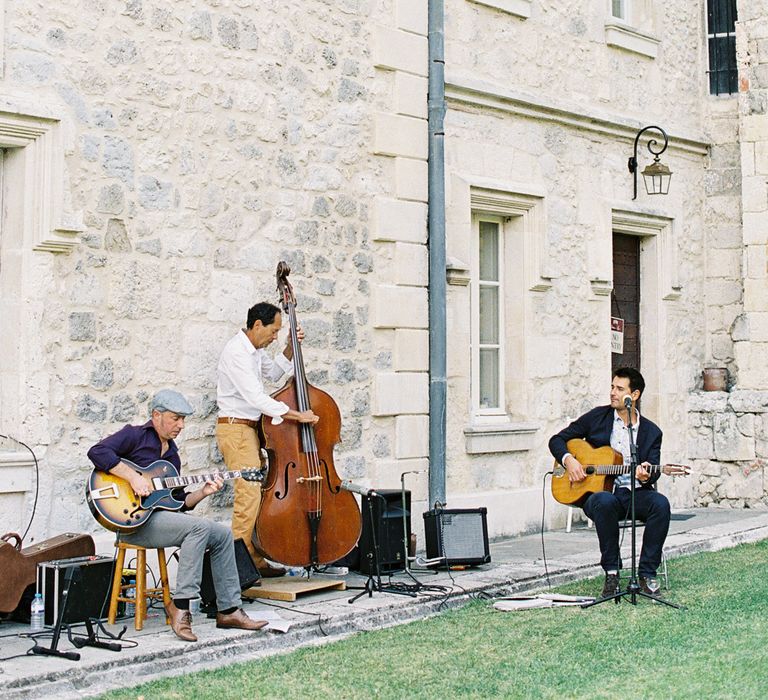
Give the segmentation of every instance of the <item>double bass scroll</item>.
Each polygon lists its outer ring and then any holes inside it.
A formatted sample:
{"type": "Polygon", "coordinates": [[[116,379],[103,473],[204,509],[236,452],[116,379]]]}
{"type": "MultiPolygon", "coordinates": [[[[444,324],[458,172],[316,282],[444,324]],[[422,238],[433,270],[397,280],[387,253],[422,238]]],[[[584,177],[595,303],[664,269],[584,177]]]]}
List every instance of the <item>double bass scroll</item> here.
{"type": "Polygon", "coordinates": [[[309,567],[330,564],[344,557],[357,543],[361,530],[361,513],[353,494],[341,489],[341,480],[335,469],[333,458],[334,446],[340,441],[341,417],[338,406],[330,395],[307,382],[300,343],[297,334],[296,299],[288,279],[290,268],[285,262],[279,262],[276,275],[283,313],[289,320],[294,373],[294,378],[272,396],[297,411],[311,410],[320,418],[316,424],[285,420],[277,425],[262,419],[265,448],[269,456],[269,468],[262,491],[262,502],[255,530],[256,545],[269,559],[291,566],[309,567]]]}

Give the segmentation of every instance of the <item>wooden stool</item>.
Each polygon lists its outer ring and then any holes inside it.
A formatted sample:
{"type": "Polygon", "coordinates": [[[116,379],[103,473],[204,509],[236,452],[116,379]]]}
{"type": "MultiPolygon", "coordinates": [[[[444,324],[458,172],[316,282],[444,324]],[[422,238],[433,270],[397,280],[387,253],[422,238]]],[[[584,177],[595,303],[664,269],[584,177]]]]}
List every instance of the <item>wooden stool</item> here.
{"type": "MultiPolygon", "coordinates": [[[[147,599],[160,600],[167,606],[171,601],[166,561],[163,547],[156,549],[160,574],[160,588],[147,588],[146,581],[147,564],[146,559],[146,547],[125,543],[117,541],[115,545],[117,549],[117,554],[112,585],[108,618],[109,624],[114,624],[117,616],[118,602],[135,603],[135,630],[141,630],[147,617],[147,599]],[[122,584],[122,576],[125,560],[126,550],[136,550],[136,577],[135,584],[122,584]],[[134,588],[134,597],[126,594],[128,588],[134,588]]],[[[166,613],[166,625],[171,623],[166,613]]]]}

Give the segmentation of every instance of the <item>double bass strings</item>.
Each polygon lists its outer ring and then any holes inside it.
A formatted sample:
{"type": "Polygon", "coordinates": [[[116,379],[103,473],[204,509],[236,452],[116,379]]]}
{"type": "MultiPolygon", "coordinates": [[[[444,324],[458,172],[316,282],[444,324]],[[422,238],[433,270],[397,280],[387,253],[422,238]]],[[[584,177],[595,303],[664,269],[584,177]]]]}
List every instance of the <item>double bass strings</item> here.
{"type": "MultiPolygon", "coordinates": [[[[314,425],[306,423],[301,424],[302,443],[307,461],[308,475],[312,478],[310,482],[310,501],[314,506],[311,510],[319,516],[322,512],[322,476],[314,430],[314,425]]],[[[311,408],[309,398],[301,346],[298,339],[298,326],[295,308],[295,301],[286,298],[285,304],[289,319],[291,340],[293,350],[294,370],[294,381],[297,397],[297,406],[300,411],[305,411],[311,408]]]]}

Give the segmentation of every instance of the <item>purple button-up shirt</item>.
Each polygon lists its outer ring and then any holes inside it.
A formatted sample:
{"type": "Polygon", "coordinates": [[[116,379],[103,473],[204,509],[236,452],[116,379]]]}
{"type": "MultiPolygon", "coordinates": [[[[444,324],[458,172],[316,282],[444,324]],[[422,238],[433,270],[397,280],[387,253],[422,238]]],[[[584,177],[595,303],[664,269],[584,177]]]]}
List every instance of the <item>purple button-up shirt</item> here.
{"type": "Polygon", "coordinates": [[[177,470],[181,471],[181,464],[177,446],[173,440],[169,440],[167,452],[161,456],[161,441],[151,421],[139,426],[127,425],[117,432],[103,439],[89,450],[87,455],[98,470],[107,472],[119,464],[122,457],[142,467],[147,467],[153,462],[161,458],[173,464],[177,470]]]}

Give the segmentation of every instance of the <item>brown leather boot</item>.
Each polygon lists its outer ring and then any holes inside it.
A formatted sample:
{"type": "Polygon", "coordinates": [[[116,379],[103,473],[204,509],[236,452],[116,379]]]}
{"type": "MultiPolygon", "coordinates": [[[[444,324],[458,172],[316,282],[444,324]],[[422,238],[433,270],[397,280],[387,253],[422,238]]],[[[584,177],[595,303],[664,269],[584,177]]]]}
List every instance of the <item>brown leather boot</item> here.
{"type": "Polygon", "coordinates": [[[218,613],[216,617],[216,627],[228,629],[259,630],[268,624],[267,621],[254,620],[249,617],[241,607],[229,614],[218,613]]]}
{"type": "Polygon", "coordinates": [[[192,630],[192,618],[191,613],[187,610],[179,610],[171,600],[169,605],[165,606],[166,611],[171,621],[171,627],[174,633],[181,639],[185,641],[195,642],[198,639],[192,630]]]}

